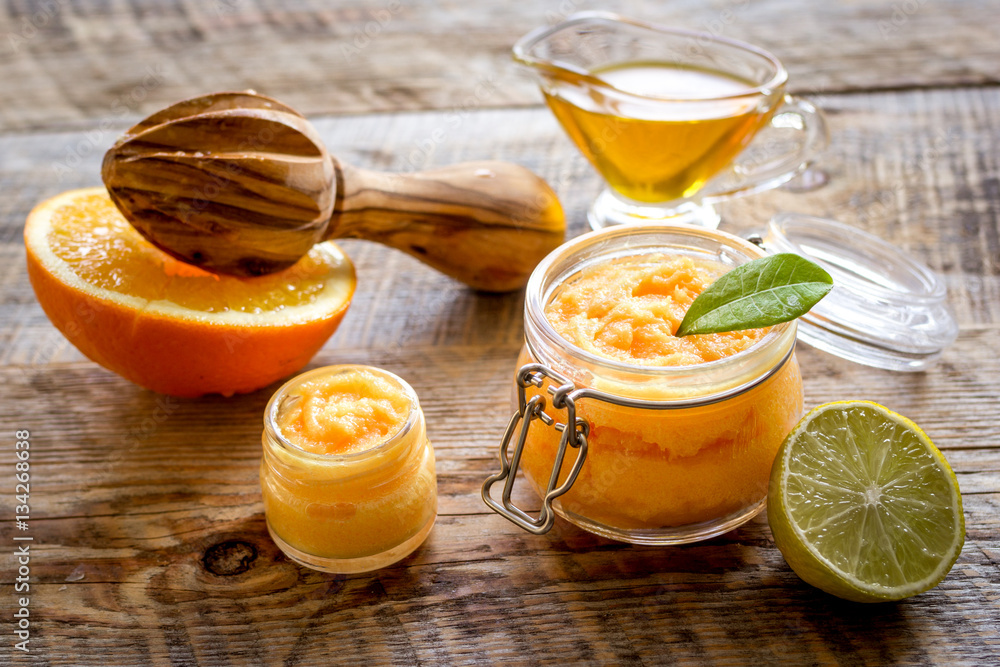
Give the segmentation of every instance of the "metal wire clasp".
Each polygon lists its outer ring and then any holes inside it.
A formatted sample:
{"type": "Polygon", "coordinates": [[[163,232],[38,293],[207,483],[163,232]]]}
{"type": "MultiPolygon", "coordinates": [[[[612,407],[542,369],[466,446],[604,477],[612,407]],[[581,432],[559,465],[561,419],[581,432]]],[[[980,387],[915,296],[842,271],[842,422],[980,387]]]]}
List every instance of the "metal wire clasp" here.
{"type": "Polygon", "coordinates": [[[552,509],[553,500],[567,492],[576,480],[586,458],[589,427],[585,421],[577,418],[575,401],[577,389],[570,380],[541,364],[534,363],[520,367],[516,379],[518,390],[518,409],[509,422],[499,449],[501,470],[487,479],[482,486],[482,497],[485,503],[496,512],[527,531],[540,535],[550,530],[556,518],[552,509]],[[511,494],[531,423],[537,418],[547,426],[551,426],[562,433],[553,466],[538,517],[533,517],[512,503],[511,494]],[[546,389],[551,396],[552,407],[557,410],[566,409],[566,422],[557,422],[544,411],[546,400],[544,395],[535,395],[529,401],[526,397],[526,389],[530,384],[542,389],[546,377],[554,381],[546,389]],[[564,482],[556,487],[568,446],[578,450],[576,459],[564,482]],[[502,495],[502,504],[491,497],[492,485],[505,479],[502,495]],[[516,444],[512,453],[508,455],[509,445],[516,435],[516,444]]]}

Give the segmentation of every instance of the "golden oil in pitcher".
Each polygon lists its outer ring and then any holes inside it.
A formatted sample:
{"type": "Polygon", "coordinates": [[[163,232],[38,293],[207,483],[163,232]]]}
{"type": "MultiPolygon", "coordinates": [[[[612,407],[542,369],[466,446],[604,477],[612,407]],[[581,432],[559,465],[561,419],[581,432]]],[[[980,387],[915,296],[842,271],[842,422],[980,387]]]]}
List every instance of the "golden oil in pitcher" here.
{"type": "MultiPolygon", "coordinates": [[[[770,94],[764,104],[754,83],[725,72],[673,63],[636,61],[616,64],[593,70],[588,78],[564,72],[543,90],[547,103],[579,149],[617,192],[634,201],[655,203],[684,198],[696,193],[713,176],[727,166],[749,144],[759,129],[768,123],[776,107],[770,94]],[[590,77],[607,85],[595,87],[590,77]]],[[[780,96],[780,88],[772,94],[780,96]]]]}

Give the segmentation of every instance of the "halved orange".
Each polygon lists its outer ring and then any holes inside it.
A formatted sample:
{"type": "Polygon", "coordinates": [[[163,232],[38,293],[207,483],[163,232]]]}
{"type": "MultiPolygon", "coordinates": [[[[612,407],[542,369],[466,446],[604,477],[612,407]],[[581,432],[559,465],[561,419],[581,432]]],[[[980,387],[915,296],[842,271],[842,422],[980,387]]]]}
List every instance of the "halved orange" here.
{"type": "Polygon", "coordinates": [[[39,302],[52,323],[87,357],[140,386],[169,395],[191,397],[212,393],[227,395],[255,391],[304,367],[335,330],[347,310],[356,285],[354,266],[334,243],[318,244],[299,262],[285,271],[251,279],[213,274],[174,259],[144,240],[117,210],[103,187],[65,192],[36,206],[28,216],[24,232],[29,276],[39,302]]]}

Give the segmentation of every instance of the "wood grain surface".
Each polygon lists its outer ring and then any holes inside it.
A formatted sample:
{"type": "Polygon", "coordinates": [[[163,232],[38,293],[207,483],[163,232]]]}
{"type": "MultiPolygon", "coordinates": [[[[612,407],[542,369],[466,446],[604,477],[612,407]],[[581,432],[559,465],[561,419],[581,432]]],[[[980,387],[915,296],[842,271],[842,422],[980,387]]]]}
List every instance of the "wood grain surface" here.
{"type": "Polygon", "coordinates": [[[187,96],[250,87],[278,98],[307,114],[429,109],[459,109],[537,104],[542,98],[528,76],[516,71],[510,60],[510,47],[520,36],[540,25],[554,24],[573,11],[604,9],[677,26],[750,41],[773,51],[788,66],[792,91],[838,91],[972,85],[998,82],[999,45],[994,30],[1000,22],[1000,4],[980,0],[807,3],[796,0],[546,0],[530,2],[443,0],[350,0],[334,3],[317,0],[186,0],[104,1],[37,0],[4,3],[0,10],[0,79],[5,85],[4,103],[0,107],[0,130],[85,126],[133,114],[137,119],[187,96]]]}
{"type": "MultiPolygon", "coordinates": [[[[496,447],[509,413],[511,377],[522,334],[523,294],[478,294],[400,252],[362,241],[341,242],[358,267],[358,291],[342,326],[310,365],[370,362],[406,377],[421,397],[436,454],[440,497],[438,521],[427,543],[399,564],[371,574],[336,576],[312,572],[287,560],[266,535],[258,479],[263,407],[275,387],[230,399],[176,400],[139,389],[86,360],[49,324],[30,291],[20,227],[33,204],[64,189],[100,184],[100,157],[132,118],[108,116],[109,102],[131,85],[145,54],[185,53],[169,66],[184,75],[156,90],[152,107],[242,77],[306,111],[367,111],[311,118],[333,154],[359,167],[408,172],[470,159],[512,159],[547,178],[564,203],[572,236],[585,231],[584,213],[601,183],[543,107],[487,108],[536,101],[532,89],[503,78],[490,102],[455,111],[477,73],[491,69],[518,34],[545,21],[558,5],[407,3],[351,70],[320,51],[320,44],[363,23],[378,4],[329,9],[324,3],[220,0],[218,17],[195,3],[69,3],[46,29],[50,45],[32,42],[0,62],[15,90],[0,114],[0,324],[0,509],[0,611],[5,619],[0,664],[147,665],[500,664],[996,664],[1000,659],[1000,227],[1000,88],[995,85],[997,43],[985,35],[995,4],[918,2],[889,44],[874,26],[893,6],[850,2],[795,11],[793,3],[611,3],[624,11],[700,21],[732,5],[755,19],[732,24],[733,34],[772,44],[799,74],[811,73],[831,126],[832,142],[822,162],[830,183],[811,191],[774,190],[724,205],[724,230],[756,229],[779,209],[834,217],[890,240],[943,274],[961,335],[934,369],[918,375],[869,369],[800,345],[807,407],[834,399],[863,398],[881,402],[918,422],[945,453],[962,485],[967,543],[951,574],[934,590],[902,602],[865,606],[840,601],[803,584],[785,564],[762,517],[715,540],[674,548],[635,547],[596,538],[560,521],[548,536],[533,537],[486,510],[478,495],[481,482],[496,466],[496,447]],[[15,610],[13,536],[31,535],[31,653],[14,651],[10,620],[15,610]],[[16,429],[31,429],[31,531],[18,534],[13,524],[14,436],[16,429]],[[250,37],[275,44],[272,51],[224,50],[250,37]],[[336,77],[353,82],[333,101],[336,77]],[[211,67],[194,67],[211,52],[221,58],[211,67]],[[422,67],[427,79],[405,77],[422,67]],[[288,57],[299,46],[301,64],[288,57]]],[[[7,3],[8,22],[31,12],[29,5],[7,3]]],[[[538,502],[522,487],[515,498],[529,508],[538,502]]]]}

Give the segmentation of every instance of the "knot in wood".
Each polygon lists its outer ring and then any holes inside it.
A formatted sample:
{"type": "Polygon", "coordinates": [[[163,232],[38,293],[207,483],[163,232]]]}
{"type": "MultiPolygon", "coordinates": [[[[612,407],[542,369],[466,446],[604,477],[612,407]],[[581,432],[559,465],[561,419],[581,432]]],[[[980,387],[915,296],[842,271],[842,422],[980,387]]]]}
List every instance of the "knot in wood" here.
{"type": "Polygon", "coordinates": [[[206,570],[218,576],[231,576],[241,574],[249,570],[256,559],[258,554],[256,547],[252,544],[244,541],[230,540],[213,545],[207,549],[203,558],[203,563],[206,570]]]}

